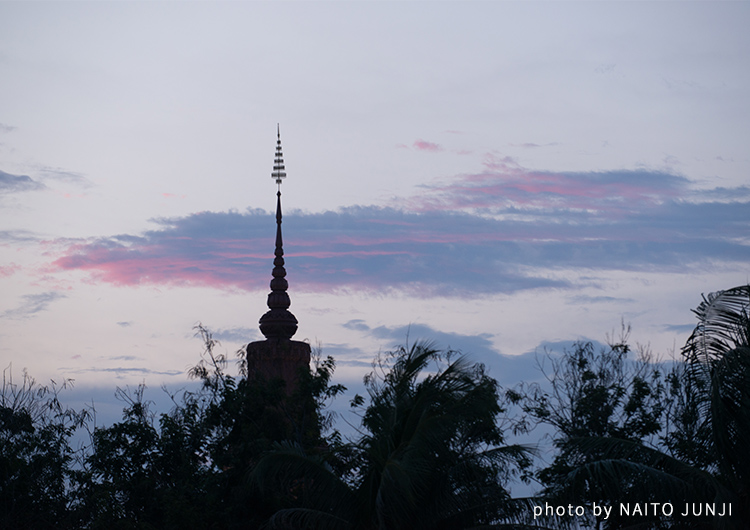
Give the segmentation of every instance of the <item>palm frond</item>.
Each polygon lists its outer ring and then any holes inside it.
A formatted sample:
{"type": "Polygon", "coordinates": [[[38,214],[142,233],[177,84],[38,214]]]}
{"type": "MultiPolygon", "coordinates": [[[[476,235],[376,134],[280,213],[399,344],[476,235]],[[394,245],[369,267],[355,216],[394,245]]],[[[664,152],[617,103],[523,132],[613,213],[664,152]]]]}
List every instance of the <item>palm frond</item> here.
{"type": "Polygon", "coordinates": [[[301,507],[314,507],[322,512],[339,513],[348,513],[353,502],[352,493],[345,482],[335,474],[329,465],[322,459],[308,455],[298,446],[288,443],[278,445],[276,450],[268,453],[261,459],[252,471],[249,478],[262,492],[270,492],[301,507]]]}
{"type": "Polygon", "coordinates": [[[582,465],[571,471],[568,476],[569,484],[575,484],[587,481],[610,498],[627,498],[634,502],[648,502],[658,498],[662,502],[678,502],[694,499],[702,500],[719,498],[730,499],[735,496],[733,492],[710,472],[700,469],[655,448],[649,447],[635,441],[621,439],[592,437],[571,439],[568,446],[589,454],[598,454],[602,456],[595,461],[582,465]]]}
{"type": "Polygon", "coordinates": [[[698,319],[698,324],[682,350],[686,361],[685,378],[686,391],[696,411],[696,437],[692,441],[699,450],[708,456],[721,480],[750,500],[750,462],[745,453],[750,433],[750,284],[709,294],[694,311],[698,319]]]}
{"type": "Polygon", "coordinates": [[[296,508],[278,510],[269,520],[265,526],[269,530],[348,530],[352,528],[351,524],[346,520],[331,513],[327,513],[316,509],[296,508]]]}
{"type": "Polygon", "coordinates": [[[720,358],[728,351],[747,343],[750,338],[748,323],[748,309],[750,305],[750,285],[736,287],[704,296],[700,305],[693,311],[698,319],[698,324],[683,349],[683,353],[689,362],[707,363],[720,358]]]}

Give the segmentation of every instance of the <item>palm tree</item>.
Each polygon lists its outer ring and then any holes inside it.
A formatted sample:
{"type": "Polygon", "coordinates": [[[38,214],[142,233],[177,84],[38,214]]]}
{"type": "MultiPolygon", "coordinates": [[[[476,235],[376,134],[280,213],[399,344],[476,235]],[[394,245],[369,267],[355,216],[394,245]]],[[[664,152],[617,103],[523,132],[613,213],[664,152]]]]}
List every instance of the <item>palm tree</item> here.
{"type": "Polygon", "coordinates": [[[312,458],[290,444],[265,457],[255,469],[253,477],[265,491],[272,490],[283,493],[285,507],[270,520],[270,528],[389,529],[458,529],[493,523],[512,514],[513,503],[502,483],[518,467],[528,464],[528,451],[520,446],[502,446],[503,434],[495,419],[500,412],[496,382],[485,374],[483,366],[469,363],[466,358],[452,354],[443,355],[428,343],[417,343],[409,348],[400,348],[365,379],[370,401],[362,416],[361,436],[357,441],[332,448],[337,455],[338,467],[322,457],[312,458]],[[426,375],[434,362],[437,367],[426,375]]]}
{"type": "MultiPolygon", "coordinates": [[[[669,414],[671,427],[665,438],[665,447],[655,448],[634,440],[583,438],[570,440],[569,445],[579,451],[602,455],[596,461],[574,470],[568,477],[570,485],[585,483],[599,489],[612,498],[626,499],[630,502],[669,502],[682,506],[686,503],[732,503],[732,517],[687,517],[679,523],[681,528],[745,528],[750,518],[750,459],[747,454],[747,444],[750,439],[750,320],[747,315],[750,304],[750,286],[741,286],[707,295],[694,311],[698,319],[698,324],[682,350],[683,362],[672,376],[673,407],[669,414]]],[[[625,528],[634,520],[607,521],[610,528],[625,528]]]]}
{"type": "MultiPolygon", "coordinates": [[[[737,497],[738,505],[745,509],[746,521],[750,520],[750,459],[747,455],[747,445],[750,440],[750,319],[748,313],[750,306],[750,284],[714,293],[706,297],[695,311],[699,322],[683,350],[686,366],[684,376],[686,392],[691,399],[687,412],[696,419],[689,431],[693,452],[685,451],[683,458],[709,471],[737,497]]],[[[675,447],[681,449],[685,444],[674,443],[675,447]]]]}

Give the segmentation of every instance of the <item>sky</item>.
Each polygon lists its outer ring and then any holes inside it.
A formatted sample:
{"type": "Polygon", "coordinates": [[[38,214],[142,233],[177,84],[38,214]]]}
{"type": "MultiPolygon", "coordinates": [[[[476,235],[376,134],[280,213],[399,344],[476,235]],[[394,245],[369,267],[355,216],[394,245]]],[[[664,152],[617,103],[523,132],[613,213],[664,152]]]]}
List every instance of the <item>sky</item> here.
{"type": "Polygon", "coordinates": [[[691,312],[705,294],[750,281],[750,32],[750,2],[426,2],[250,2],[0,2],[0,367],[17,379],[24,369],[39,381],[74,379],[79,395],[112,395],[115,387],[144,383],[151,388],[183,385],[202,348],[193,327],[207,325],[230,357],[246,342],[262,339],[256,323],[265,310],[273,259],[276,186],[271,176],[278,123],[288,176],[282,186],[284,244],[292,311],[301,322],[295,340],[305,340],[337,360],[336,381],[356,386],[377,354],[422,338],[475,356],[506,387],[537,376],[534,354],[578,340],[607,341],[624,323],[632,325],[631,338],[664,359],[677,354],[696,323],[691,312]]]}

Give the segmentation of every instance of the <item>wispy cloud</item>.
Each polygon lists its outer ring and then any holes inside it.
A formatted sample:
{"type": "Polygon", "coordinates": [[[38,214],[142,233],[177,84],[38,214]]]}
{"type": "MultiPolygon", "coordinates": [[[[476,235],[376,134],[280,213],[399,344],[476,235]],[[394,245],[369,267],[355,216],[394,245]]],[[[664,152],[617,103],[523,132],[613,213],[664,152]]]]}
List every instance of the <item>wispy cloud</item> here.
{"type": "Polygon", "coordinates": [[[688,199],[694,199],[695,201],[704,202],[708,200],[726,202],[747,202],[750,198],[750,186],[738,186],[740,187],[730,188],[718,187],[713,189],[703,190],[694,190],[688,195],[688,199]]]}
{"type": "Polygon", "coordinates": [[[684,333],[690,333],[696,328],[695,324],[678,324],[680,325],[674,324],[676,325],[664,325],[664,329],[669,332],[684,333]]]}
{"type": "Polygon", "coordinates": [[[1,318],[18,319],[23,319],[32,317],[38,313],[46,310],[51,303],[60,299],[66,298],[66,295],[53,291],[43,293],[24,295],[22,297],[23,301],[18,307],[7,310],[0,315],[1,318]]]}
{"type": "Polygon", "coordinates": [[[71,184],[85,188],[89,188],[93,186],[92,182],[80,173],[70,171],[57,167],[42,166],[38,171],[41,179],[47,181],[52,181],[61,182],[67,184],[71,184]]]}
{"type": "Polygon", "coordinates": [[[26,175],[14,175],[0,170],[0,194],[16,193],[20,192],[40,190],[45,188],[45,185],[40,182],[34,180],[30,177],[26,175]]]}
{"type": "Polygon", "coordinates": [[[127,361],[131,361],[142,360],[142,359],[136,356],[132,355],[117,355],[119,356],[114,356],[106,357],[103,359],[110,361],[114,360],[127,361]]]}
{"type": "Polygon", "coordinates": [[[21,244],[38,243],[40,239],[38,235],[33,232],[26,230],[0,230],[0,244],[21,244]]]}
{"type": "MultiPolygon", "coordinates": [[[[490,158],[485,172],[458,177],[447,183],[427,186],[421,195],[401,200],[393,207],[359,206],[318,213],[296,212],[285,216],[284,228],[288,278],[294,289],[317,291],[398,289],[419,296],[447,295],[478,296],[547,287],[566,288],[590,284],[583,276],[573,281],[555,271],[578,269],[681,272],[722,262],[747,262],[750,257],[750,199],[745,188],[696,191],[688,179],[668,173],[642,170],[577,173],[527,171],[508,158],[490,158]]],[[[154,220],[158,228],[139,235],[124,235],[66,243],[64,252],[52,263],[55,270],[88,270],[96,280],[121,285],[155,284],[194,285],[252,290],[265,288],[270,276],[274,231],[273,216],[258,209],[245,212],[203,212],[176,218],[154,220]]]]}
{"type": "Polygon", "coordinates": [[[607,296],[595,296],[577,295],[568,298],[569,302],[576,304],[592,304],[596,303],[613,304],[633,303],[637,301],[631,298],[622,298],[607,296]]]}
{"type": "Polygon", "coordinates": [[[413,143],[413,147],[418,150],[423,151],[437,152],[443,150],[442,146],[436,143],[429,142],[424,140],[418,139],[413,143]]]}
{"type": "Polygon", "coordinates": [[[110,373],[120,377],[128,375],[151,375],[174,376],[184,375],[184,371],[174,370],[161,370],[163,371],[142,367],[125,367],[119,366],[117,367],[102,367],[80,368],[61,368],[62,371],[72,374],[95,373],[110,373]]]}
{"type": "Polygon", "coordinates": [[[241,344],[245,344],[262,338],[257,329],[242,327],[235,327],[231,328],[221,328],[211,332],[214,339],[225,342],[241,344]]]}
{"type": "Polygon", "coordinates": [[[559,142],[552,142],[543,144],[539,144],[531,142],[525,142],[527,143],[515,144],[511,144],[511,146],[516,147],[520,147],[526,149],[538,149],[536,148],[555,146],[559,145],[559,142]]]}
{"type": "Polygon", "coordinates": [[[19,264],[11,263],[7,265],[0,265],[0,277],[7,277],[11,276],[17,272],[22,269],[19,264]]]}
{"type": "Polygon", "coordinates": [[[595,68],[595,73],[600,74],[610,74],[614,73],[616,65],[615,63],[602,63],[595,68]]]}
{"type": "Polygon", "coordinates": [[[513,158],[489,156],[485,162],[486,172],[468,175],[442,184],[425,185],[423,195],[411,199],[411,206],[419,211],[432,210],[461,210],[480,211],[484,213],[510,213],[536,215],[539,211],[546,215],[558,215],[577,212],[590,218],[596,216],[610,218],[614,215],[637,214],[650,207],[680,198],[688,193],[690,182],[683,177],[667,173],[650,171],[566,172],[534,171],[519,167],[513,158]]]}

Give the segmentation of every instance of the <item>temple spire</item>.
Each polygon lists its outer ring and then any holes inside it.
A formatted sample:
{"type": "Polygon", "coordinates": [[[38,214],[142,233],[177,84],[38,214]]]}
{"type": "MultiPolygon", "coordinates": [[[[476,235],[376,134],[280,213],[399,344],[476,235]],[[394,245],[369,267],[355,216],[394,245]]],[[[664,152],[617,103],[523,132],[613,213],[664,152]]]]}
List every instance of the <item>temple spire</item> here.
{"type": "Polygon", "coordinates": [[[268,296],[267,304],[270,309],[259,320],[260,330],[267,339],[290,339],[297,331],[298,321],[288,309],[291,304],[290,298],[287,292],[288,284],[285,271],[283,254],[281,196],[280,186],[282,181],[286,176],[280,137],[280,132],[277,124],[277,142],[272,177],[278,184],[276,214],[276,235],[274,267],[272,273],[272,279],[270,283],[271,292],[268,296]]]}

